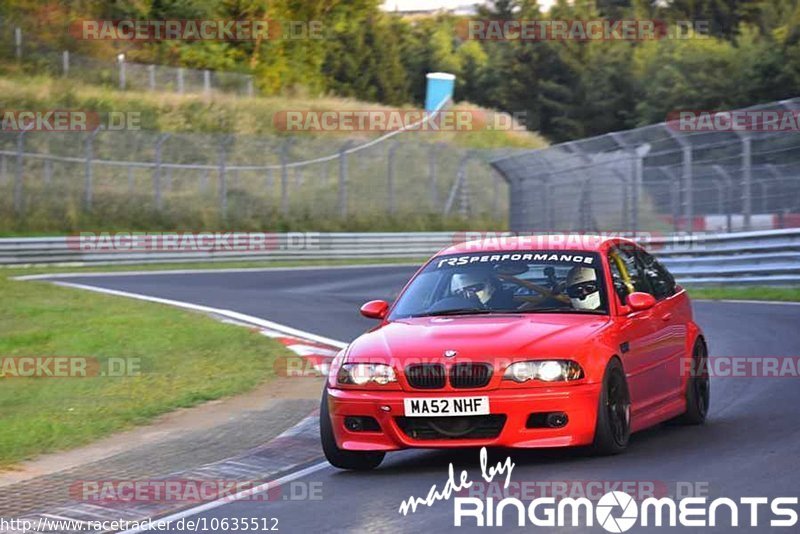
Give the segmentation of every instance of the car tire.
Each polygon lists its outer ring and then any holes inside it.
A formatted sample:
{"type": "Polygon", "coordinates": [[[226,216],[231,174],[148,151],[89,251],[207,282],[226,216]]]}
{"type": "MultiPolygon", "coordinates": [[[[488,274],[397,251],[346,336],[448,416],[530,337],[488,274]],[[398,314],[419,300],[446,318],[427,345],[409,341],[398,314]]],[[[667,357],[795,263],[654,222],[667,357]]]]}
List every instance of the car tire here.
{"type": "Polygon", "coordinates": [[[676,419],[677,423],[685,425],[700,425],[705,422],[710,403],[710,381],[708,371],[708,353],[706,344],[702,338],[698,338],[695,344],[692,355],[693,361],[692,372],[687,380],[686,401],[687,411],[676,419]]]}
{"type": "Polygon", "coordinates": [[[593,455],[611,455],[623,452],[627,447],[630,435],[630,396],[624,371],[621,362],[616,358],[612,358],[607,365],[604,374],[601,392],[599,396],[595,435],[591,448],[593,455]]]}
{"type": "Polygon", "coordinates": [[[339,448],[335,440],[333,429],[328,406],[328,391],[326,386],[323,391],[320,408],[320,432],[321,442],[324,454],[329,463],[335,467],[342,469],[363,471],[373,469],[379,466],[386,453],[379,451],[348,451],[339,448]]]}

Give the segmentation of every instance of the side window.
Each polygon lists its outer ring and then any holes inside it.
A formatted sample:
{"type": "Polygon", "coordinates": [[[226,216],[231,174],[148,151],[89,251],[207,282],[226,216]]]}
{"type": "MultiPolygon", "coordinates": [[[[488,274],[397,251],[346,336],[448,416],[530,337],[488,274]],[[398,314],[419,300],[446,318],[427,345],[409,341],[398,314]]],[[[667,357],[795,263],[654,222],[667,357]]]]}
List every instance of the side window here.
{"type": "Polygon", "coordinates": [[[653,291],[653,295],[659,300],[670,297],[675,294],[675,281],[670,272],[651,255],[645,251],[639,250],[638,255],[643,267],[645,276],[646,276],[653,291]]]}
{"type": "Polygon", "coordinates": [[[614,248],[609,251],[608,263],[609,262],[614,288],[622,304],[626,304],[627,296],[633,292],[641,292],[652,293],[649,283],[644,273],[640,263],[634,254],[628,251],[618,248],[614,248]]]}

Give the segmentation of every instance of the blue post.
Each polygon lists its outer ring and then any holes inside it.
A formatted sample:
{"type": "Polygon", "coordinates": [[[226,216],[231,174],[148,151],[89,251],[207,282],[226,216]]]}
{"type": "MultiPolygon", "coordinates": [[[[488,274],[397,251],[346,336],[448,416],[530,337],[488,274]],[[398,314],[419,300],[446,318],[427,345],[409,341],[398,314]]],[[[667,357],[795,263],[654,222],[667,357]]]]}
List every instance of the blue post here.
{"type": "Polygon", "coordinates": [[[425,108],[426,112],[432,112],[442,107],[443,103],[451,99],[453,95],[455,80],[455,75],[441,72],[427,73],[426,78],[427,82],[426,91],[425,108]]]}

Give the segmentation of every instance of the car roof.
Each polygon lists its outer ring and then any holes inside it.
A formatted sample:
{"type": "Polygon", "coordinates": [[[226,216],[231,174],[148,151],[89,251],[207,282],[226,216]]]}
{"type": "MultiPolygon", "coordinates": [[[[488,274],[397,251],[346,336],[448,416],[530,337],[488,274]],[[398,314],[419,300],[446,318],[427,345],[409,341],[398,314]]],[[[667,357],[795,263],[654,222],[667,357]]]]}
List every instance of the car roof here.
{"type": "MultiPolygon", "coordinates": [[[[482,234],[482,238],[461,241],[438,252],[435,256],[470,253],[494,252],[533,251],[541,250],[568,251],[598,252],[606,250],[610,245],[621,243],[635,245],[635,241],[617,236],[607,236],[592,234],[546,234],[512,235],[505,233],[476,233],[461,234],[467,237],[475,237],[475,235],[482,234]]],[[[458,238],[458,234],[456,234],[454,241],[458,238]]]]}

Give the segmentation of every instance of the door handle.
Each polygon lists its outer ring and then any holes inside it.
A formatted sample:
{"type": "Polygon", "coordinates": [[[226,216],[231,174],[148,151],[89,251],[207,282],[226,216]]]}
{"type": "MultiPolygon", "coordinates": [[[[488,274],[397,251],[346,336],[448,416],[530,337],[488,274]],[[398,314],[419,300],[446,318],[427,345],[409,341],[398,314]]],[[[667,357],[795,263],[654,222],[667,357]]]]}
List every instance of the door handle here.
{"type": "Polygon", "coordinates": [[[669,321],[672,317],[672,313],[667,313],[661,316],[662,320],[666,322],[667,321],[669,321]]]}

